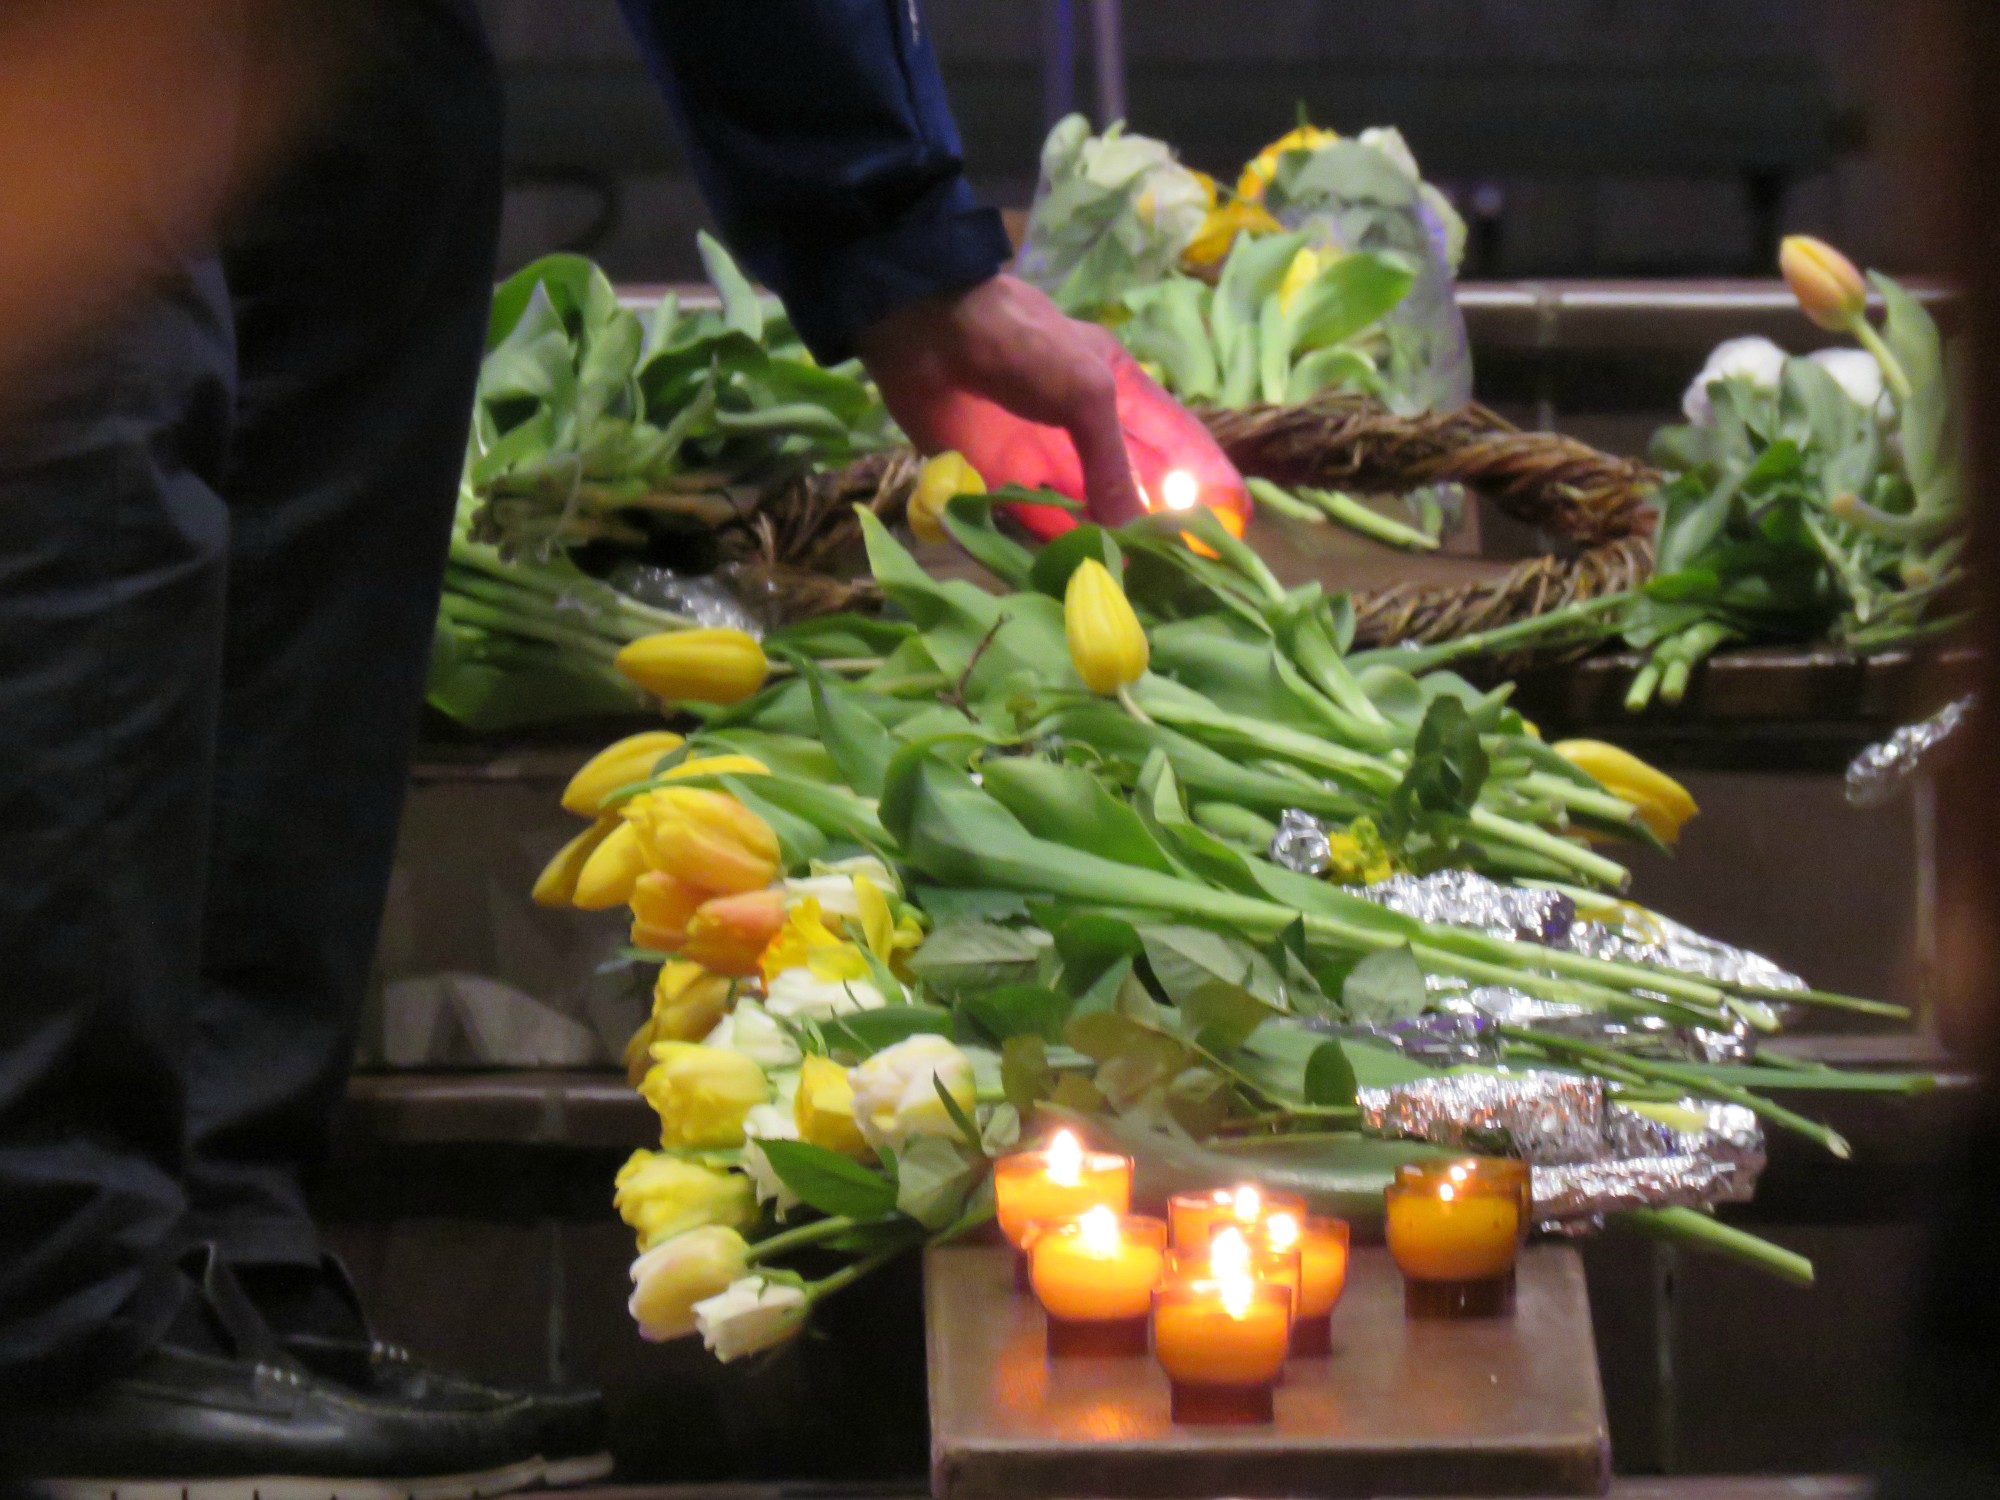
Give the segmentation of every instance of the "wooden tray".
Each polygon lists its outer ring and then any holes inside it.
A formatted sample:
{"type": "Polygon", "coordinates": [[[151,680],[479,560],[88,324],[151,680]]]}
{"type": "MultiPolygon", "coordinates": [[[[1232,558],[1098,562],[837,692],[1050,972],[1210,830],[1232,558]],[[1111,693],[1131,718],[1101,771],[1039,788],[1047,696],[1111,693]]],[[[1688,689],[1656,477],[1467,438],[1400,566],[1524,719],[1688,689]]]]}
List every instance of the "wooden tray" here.
{"type": "Polygon", "coordinates": [[[1168,1382],[1151,1358],[1046,1361],[1040,1308],[1013,1288],[1012,1252],[1004,1247],[951,1247],[929,1253],[925,1275],[932,1438],[932,1488],[937,1500],[1151,1500],[1155,1497],[1601,1495],[1609,1484],[1609,1440],[1580,1258],[1568,1246],[1534,1246],[1522,1257],[1516,1315],[1488,1321],[1410,1323],[1403,1315],[1401,1278],[1383,1248],[1357,1248],[1345,1297],[1335,1314],[1333,1357],[1292,1363],[1277,1396],[1277,1421],[1268,1428],[1175,1427],[1168,1418],[1168,1382]]]}

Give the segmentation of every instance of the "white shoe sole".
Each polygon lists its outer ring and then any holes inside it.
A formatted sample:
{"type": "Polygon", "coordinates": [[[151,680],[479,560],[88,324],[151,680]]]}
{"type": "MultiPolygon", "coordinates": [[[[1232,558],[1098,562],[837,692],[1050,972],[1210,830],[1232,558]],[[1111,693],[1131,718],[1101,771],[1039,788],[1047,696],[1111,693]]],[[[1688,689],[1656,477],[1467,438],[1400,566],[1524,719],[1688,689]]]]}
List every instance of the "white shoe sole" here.
{"type": "Polygon", "coordinates": [[[485,1472],[391,1480],[268,1476],[186,1480],[58,1479],[27,1482],[23,1491],[36,1500],[477,1500],[507,1494],[532,1486],[543,1478],[544,1466],[538,1458],[485,1472]]]}
{"type": "Polygon", "coordinates": [[[589,1455],[547,1462],[541,1478],[542,1484],[549,1488],[567,1488],[592,1482],[610,1476],[614,1466],[614,1459],[609,1451],[589,1455]]]}

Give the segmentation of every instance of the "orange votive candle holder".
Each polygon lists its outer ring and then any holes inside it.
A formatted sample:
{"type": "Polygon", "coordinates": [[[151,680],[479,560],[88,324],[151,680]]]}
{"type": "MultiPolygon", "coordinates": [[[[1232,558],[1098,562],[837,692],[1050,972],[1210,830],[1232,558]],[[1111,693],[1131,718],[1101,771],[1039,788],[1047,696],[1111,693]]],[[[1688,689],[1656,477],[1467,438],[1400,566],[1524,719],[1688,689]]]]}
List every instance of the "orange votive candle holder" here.
{"type": "Polygon", "coordinates": [[[1172,1248],[1177,1256],[1191,1259],[1205,1256],[1216,1225],[1231,1223],[1248,1230],[1273,1213],[1290,1213],[1302,1220],[1305,1216],[1305,1201],[1296,1194],[1266,1190],[1252,1183],[1233,1187],[1184,1192],[1173,1195],[1168,1202],[1172,1248]]]}
{"type": "Polygon", "coordinates": [[[1042,1225],[1034,1235],[1029,1253],[1031,1287],[1047,1315],[1049,1355],[1057,1358],[1084,1355],[1144,1354],[1152,1296],[1165,1277],[1168,1225],[1158,1218],[1119,1214],[1101,1205],[1081,1216],[1042,1225]]]}
{"type": "Polygon", "coordinates": [[[1072,1131],[1059,1131],[1043,1149],[1013,1153],[994,1162],[995,1217],[1003,1234],[1016,1249],[1024,1251],[1038,1226],[1083,1215],[1093,1208],[1105,1207],[1120,1215],[1130,1212],[1133,1164],[1129,1156],[1088,1150],[1072,1131]]]}
{"type": "Polygon", "coordinates": [[[1299,1356],[1321,1356],[1331,1353],[1331,1314],[1344,1292],[1350,1258],[1351,1230],[1347,1221],[1308,1215],[1302,1222],[1286,1214],[1272,1214],[1259,1226],[1253,1243],[1269,1252],[1293,1249],[1299,1257],[1298,1286],[1292,1337],[1292,1354],[1299,1356]]]}
{"type": "Polygon", "coordinates": [[[1288,1354],[1291,1330],[1291,1293],[1286,1287],[1241,1274],[1217,1279],[1190,1278],[1167,1283],[1155,1294],[1152,1317],[1154,1354],[1171,1382],[1173,1421],[1184,1424],[1259,1424],[1273,1421],[1274,1393],[1288,1354]]]}
{"type": "Polygon", "coordinates": [[[1500,1315],[1512,1311],[1515,1265],[1532,1202],[1518,1171],[1481,1164],[1495,1159],[1465,1158],[1405,1165],[1385,1192],[1386,1237],[1391,1254],[1405,1278],[1406,1311],[1413,1317],[1471,1317],[1500,1315]]]}

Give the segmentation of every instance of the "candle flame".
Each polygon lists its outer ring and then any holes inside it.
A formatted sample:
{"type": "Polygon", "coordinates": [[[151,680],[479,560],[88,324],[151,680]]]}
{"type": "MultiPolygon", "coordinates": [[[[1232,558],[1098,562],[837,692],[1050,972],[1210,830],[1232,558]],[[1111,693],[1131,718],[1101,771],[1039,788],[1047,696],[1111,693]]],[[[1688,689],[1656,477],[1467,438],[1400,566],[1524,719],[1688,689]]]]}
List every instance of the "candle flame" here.
{"type": "Polygon", "coordinates": [[[1118,1216],[1109,1206],[1100,1205],[1087,1211],[1079,1220],[1079,1237],[1082,1249],[1087,1253],[1098,1256],[1112,1256],[1120,1250],[1122,1237],[1118,1216]]]}
{"type": "Polygon", "coordinates": [[[1266,1222],[1266,1231],[1269,1242],[1274,1250],[1287,1251],[1296,1246],[1300,1238],[1300,1227],[1296,1218],[1289,1214],[1274,1214],[1266,1222]]]}
{"type": "Polygon", "coordinates": [[[1167,473],[1161,483],[1161,498],[1166,509],[1178,511],[1192,509],[1199,499],[1199,483],[1192,473],[1184,469],[1174,469],[1167,473]]]}
{"type": "Polygon", "coordinates": [[[1216,1232],[1211,1243],[1211,1275],[1218,1280],[1226,1280],[1233,1277],[1247,1276],[1252,1263],[1248,1241],[1240,1229],[1229,1227],[1216,1232]]]}
{"type": "Polygon", "coordinates": [[[1460,1163],[1449,1168],[1448,1173],[1453,1182],[1462,1182],[1469,1174],[1469,1169],[1467,1165],[1460,1163]]]}
{"type": "Polygon", "coordinates": [[[1051,1182],[1064,1187],[1080,1186],[1084,1152],[1078,1139],[1071,1131],[1063,1130],[1054,1136],[1047,1149],[1047,1171],[1051,1182]]]}
{"type": "Polygon", "coordinates": [[[1450,1202],[1455,1196],[1456,1190],[1450,1182],[1439,1185],[1438,1195],[1441,1201],[1450,1202]]]}
{"type": "Polygon", "coordinates": [[[1233,1201],[1233,1212],[1237,1220],[1244,1223],[1254,1223],[1258,1219],[1261,1208],[1261,1197],[1255,1186],[1245,1185],[1235,1191],[1233,1201]]]}
{"type": "Polygon", "coordinates": [[[1232,1275],[1219,1279],[1219,1297],[1224,1310],[1232,1319],[1240,1321],[1248,1316],[1255,1298],[1255,1285],[1248,1275],[1232,1275]]]}

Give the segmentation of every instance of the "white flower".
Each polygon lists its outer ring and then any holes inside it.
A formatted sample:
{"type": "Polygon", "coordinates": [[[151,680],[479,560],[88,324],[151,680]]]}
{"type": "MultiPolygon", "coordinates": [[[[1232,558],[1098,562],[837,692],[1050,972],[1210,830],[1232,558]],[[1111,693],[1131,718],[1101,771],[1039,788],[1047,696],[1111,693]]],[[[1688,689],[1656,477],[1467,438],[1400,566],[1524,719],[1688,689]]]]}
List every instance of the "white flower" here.
{"type": "Polygon", "coordinates": [[[1685,393],[1682,404],[1684,413],[1693,425],[1704,428],[1714,420],[1709,387],[1719,380],[1737,380],[1762,393],[1776,392],[1787,355],[1771,340],[1760,337],[1744,337],[1723,342],[1712,351],[1706,364],[1685,393]]]}
{"type": "Polygon", "coordinates": [[[899,1152],[908,1138],[917,1134],[957,1135],[956,1128],[939,1096],[935,1080],[939,1081],[969,1116],[976,1104],[974,1069],[966,1054],[945,1038],[931,1034],[918,1034],[879,1052],[849,1072],[856,1121],[871,1146],[899,1152]]]}
{"type": "Polygon", "coordinates": [[[752,1183],[759,1201],[774,1201],[781,1216],[786,1214],[801,1201],[780,1179],[757,1144],[765,1140],[798,1140],[799,1133],[792,1104],[788,1101],[783,1105],[762,1105],[754,1107],[746,1116],[744,1122],[745,1142],[739,1158],[739,1165],[752,1183]]]}
{"type": "Polygon", "coordinates": [[[1373,148],[1383,154],[1412,182],[1421,182],[1421,172],[1415,157],[1398,128],[1377,126],[1364,129],[1356,138],[1359,144],[1373,148]]]}
{"type": "Polygon", "coordinates": [[[803,1054],[790,1034],[762,1006],[746,998],[739,1001],[734,1011],[724,1016],[704,1041],[704,1045],[728,1048],[745,1054],[768,1070],[796,1067],[803,1054]]]}
{"type": "Polygon", "coordinates": [[[1164,167],[1177,167],[1171,148],[1163,141],[1141,135],[1128,135],[1115,127],[1102,135],[1085,140],[1080,157],[1083,174],[1094,184],[1108,188],[1123,187],[1142,175],[1164,167]]]}
{"type": "Polygon", "coordinates": [[[824,1020],[886,1005],[886,998],[876,986],[866,980],[822,980],[813,975],[809,968],[804,966],[780,972],[768,985],[764,1007],[771,1015],[790,1020],[824,1020]]]}
{"type": "Polygon", "coordinates": [[[1809,361],[1820,366],[1830,374],[1854,404],[1862,410],[1885,418],[1893,413],[1885,397],[1885,383],[1881,368],[1873,354],[1859,348],[1833,348],[1819,351],[1808,356],[1809,361]]]}
{"type": "Polygon", "coordinates": [[[724,1363],[769,1348],[792,1338],[804,1321],[807,1299],[801,1288],[751,1275],[735,1281],[725,1291],[695,1305],[693,1313],[706,1348],[724,1363]]]}

